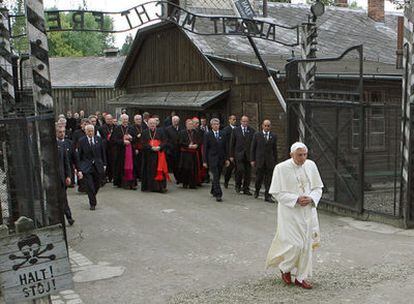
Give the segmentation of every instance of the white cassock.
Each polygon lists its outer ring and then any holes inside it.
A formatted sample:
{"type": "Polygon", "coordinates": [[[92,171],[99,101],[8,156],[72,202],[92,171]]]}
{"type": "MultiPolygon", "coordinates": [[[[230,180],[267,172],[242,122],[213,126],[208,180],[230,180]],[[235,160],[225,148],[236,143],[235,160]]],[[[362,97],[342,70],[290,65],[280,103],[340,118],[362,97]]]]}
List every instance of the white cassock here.
{"type": "Polygon", "coordinates": [[[300,282],[312,275],[312,250],[319,246],[320,239],[320,235],[318,219],[316,208],[322,195],[323,184],[319,172],[315,163],[310,160],[306,160],[302,166],[297,166],[291,158],[275,166],[273,174],[271,186],[269,192],[278,202],[277,231],[267,256],[266,267],[279,267],[284,273],[291,272],[296,269],[296,279],[300,282]],[[314,202],[304,207],[297,204],[297,199],[301,196],[310,196],[314,202]]]}

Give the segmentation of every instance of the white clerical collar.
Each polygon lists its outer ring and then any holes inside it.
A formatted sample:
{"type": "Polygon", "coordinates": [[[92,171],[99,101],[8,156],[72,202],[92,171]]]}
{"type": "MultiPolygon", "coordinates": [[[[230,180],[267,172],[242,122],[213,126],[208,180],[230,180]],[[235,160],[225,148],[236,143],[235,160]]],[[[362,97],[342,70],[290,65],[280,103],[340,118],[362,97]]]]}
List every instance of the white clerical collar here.
{"type": "Polygon", "coordinates": [[[235,127],[235,126],[230,124],[231,128],[234,129],[235,127]]]}
{"type": "Polygon", "coordinates": [[[294,161],[292,157],[291,159],[291,163],[297,168],[300,168],[304,165],[297,165],[294,161]]]}

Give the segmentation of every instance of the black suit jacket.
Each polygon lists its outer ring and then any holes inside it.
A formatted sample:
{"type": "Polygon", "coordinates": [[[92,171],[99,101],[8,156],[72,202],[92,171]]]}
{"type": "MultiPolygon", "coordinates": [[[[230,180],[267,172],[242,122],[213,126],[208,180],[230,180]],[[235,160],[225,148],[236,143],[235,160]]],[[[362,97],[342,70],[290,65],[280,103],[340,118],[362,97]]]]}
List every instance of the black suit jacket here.
{"type": "Polygon", "coordinates": [[[249,126],[247,128],[246,133],[244,136],[240,125],[232,130],[232,135],[231,135],[229,152],[231,157],[235,158],[235,160],[242,160],[245,158],[250,161],[250,156],[251,144],[255,130],[249,126]]]}
{"type": "Polygon", "coordinates": [[[225,134],[221,129],[217,140],[215,136],[214,131],[207,132],[204,137],[203,152],[203,162],[208,164],[209,167],[218,166],[222,166],[224,161],[227,159],[227,139],[225,134]]]}
{"type": "Polygon", "coordinates": [[[89,143],[89,140],[87,136],[80,138],[77,153],[77,170],[83,173],[90,173],[94,166],[99,174],[104,174],[104,166],[106,166],[106,155],[102,141],[100,137],[94,136],[95,143],[92,147],[89,143]]]}
{"type": "Polygon", "coordinates": [[[250,160],[256,162],[256,167],[259,168],[265,166],[269,168],[274,167],[277,163],[277,136],[273,133],[269,131],[269,139],[266,141],[263,131],[259,131],[254,134],[251,146],[250,160]]]}
{"type": "Polygon", "coordinates": [[[74,166],[76,162],[75,151],[74,153],[73,143],[72,141],[68,139],[64,139],[63,141],[60,141],[64,146],[66,150],[69,160],[71,167],[72,168],[73,164],[74,166]]]}
{"type": "Polygon", "coordinates": [[[66,184],[65,182],[66,178],[71,177],[71,170],[69,158],[67,151],[66,145],[61,141],[57,141],[58,157],[59,171],[58,169],[59,177],[59,178],[63,187],[65,188],[66,184]]]}
{"type": "Polygon", "coordinates": [[[182,128],[178,126],[178,130],[174,127],[171,125],[167,127],[166,127],[164,132],[166,137],[167,143],[167,153],[171,154],[171,153],[175,151],[175,152],[178,151],[179,147],[179,134],[182,130],[182,128]]]}
{"type": "Polygon", "coordinates": [[[77,129],[72,135],[72,139],[73,147],[75,150],[78,146],[79,140],[85,136],[85,134],[84,130],[80,129],[77,129]]]}

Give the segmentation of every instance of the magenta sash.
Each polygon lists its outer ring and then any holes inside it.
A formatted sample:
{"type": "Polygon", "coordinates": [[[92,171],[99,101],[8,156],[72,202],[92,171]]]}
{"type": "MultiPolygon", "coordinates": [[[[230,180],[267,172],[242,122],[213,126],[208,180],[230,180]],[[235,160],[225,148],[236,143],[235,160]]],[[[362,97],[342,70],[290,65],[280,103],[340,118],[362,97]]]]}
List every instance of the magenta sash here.
{"type": "Polygon", "coordinates": [[[124,173],[123,180],[125,181],[129,181],[134,180],[133,167],[133,151],[131,143],[130,145],[125,146],[125,154],[124,169],[124,173]]]}

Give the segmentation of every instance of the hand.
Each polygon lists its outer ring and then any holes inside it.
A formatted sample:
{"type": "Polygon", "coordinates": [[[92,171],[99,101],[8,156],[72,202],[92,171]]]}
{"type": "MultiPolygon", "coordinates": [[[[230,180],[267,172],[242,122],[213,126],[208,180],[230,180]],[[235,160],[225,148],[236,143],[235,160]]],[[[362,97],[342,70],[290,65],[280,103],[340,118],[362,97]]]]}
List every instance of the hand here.
{"type": "Polygon", "coordinates": [[[302,196],[298,198],[297,202],[302,206],[306,206],[311,203],[312,203],[312,198],[307,196],[302,196]]]}
{"type": "Polygon", "coordinates": [[[83,177],[83,175],[81,171],[78,171],[77,175],[79,180],[81,180],[83,177]]]}
{"type": "Polygon", "coordinates": [[[208,168],[208,167],[207,163],[203,163],[204,168],[208,168]]]}
{"type": "Polygon", "coordinates": [[[193,146],[195,150],[196,149],[198,148],[198,144],[194,144],[193,146]]]}
{"type": "Polygon", "coordinates": [[[251,166],[254,167],[255,167],[255,161],[251,161],[251,166]]]}
{"type": "Polygon", "coordinates": [[[105,172],[107,167],[107,166],[104,165],[103,168],[105,172]]]}
{"type": "Polygon", "coordinates": [[[230,157],[230,161],[233,162],[234,162],[234,158],[232,157],[230,157]]]}
{"type": "Polygon", "coordinates": [[[225,163],[225,167],[228,167],[230,165],[230,161],[228,160],[226,160],[225,163]]]}
{"type": "Polygon", "coordinates": [[[137,138],[140,138],[141,137],[141,133],[137,135],[137,138]]]}
{"type": "Polygon", "coordinates": [[[130,145],[130,141],[126,140],[124,140],[124,145],[127,145],[125,146],[130,145]]]}
{"type": "Polygon", "coordinates": [[[139,150],[135,150],[135,154],[138,155],[139,154],[139,150]]]}
{"type": "Polygon", "coordinates": [[[68,176],[65,180],[66,187],[67,185],[68,187],[71,183],[71,178],[69,177],[68,176]]]}

